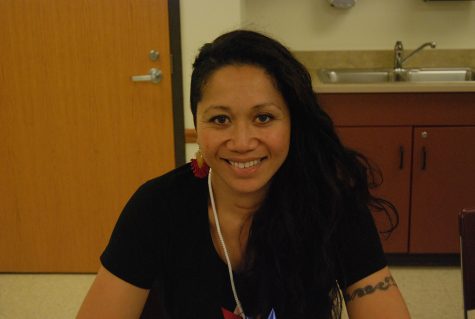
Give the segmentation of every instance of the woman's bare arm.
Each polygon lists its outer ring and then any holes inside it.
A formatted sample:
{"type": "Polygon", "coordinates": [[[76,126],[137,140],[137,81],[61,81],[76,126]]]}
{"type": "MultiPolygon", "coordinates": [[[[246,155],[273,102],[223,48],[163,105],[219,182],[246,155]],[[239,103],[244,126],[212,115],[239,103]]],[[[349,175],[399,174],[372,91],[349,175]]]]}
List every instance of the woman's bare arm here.
{"type": "Polygon", "coordinates": [[[377,319],[381,318],[392,319],[409,319],[410,315],[405,303],[396,283],[387,267],[382,269],[355,283],[347,288],[344,293],[346,306],[348,313],[350,319],[377,319]]]}
{"type": "Polygon", "coordinates": [[[82,305],[76,318],[79,319],[106,319],[110,318],[119,319],[139,319],[146,300],[148,296],[149,290],[140,288],[130,284],[115,276],[103,267],[101,267],[82,305]]]}

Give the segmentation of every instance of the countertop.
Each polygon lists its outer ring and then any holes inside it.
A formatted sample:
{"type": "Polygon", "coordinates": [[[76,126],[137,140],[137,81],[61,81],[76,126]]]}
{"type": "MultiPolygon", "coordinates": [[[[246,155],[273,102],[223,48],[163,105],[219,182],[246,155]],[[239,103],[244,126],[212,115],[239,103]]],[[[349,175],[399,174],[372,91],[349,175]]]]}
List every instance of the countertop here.
{"type": "MultiPolygon", "coordinates": [[[[445,82],[405,82],[358,84],[344,84],[324,83],[320,81],[317,75],[317,70],[321,68],[391,68],[393,61],[393,54],[392,50],[374,50],[372,51],[297,51],[293,52],[296,58],[307,67],[312,77],[313,88],[318,93],[372,93],[425,92],[475,92],[475,81],[445,82]]],[[[405,63],[405,67],[468,67],[475,68],[475,50],[435,50],[425,50],[420,52],[405,63]]]]}
{"type": "Polygon", "coordinates": [[[320,93],[379,93],[426,92],[475,92],[475,81],[455,82],[420,82],[414,83],[404,82],[382,83],[356,84],[342,84],[324,83],[319,80],[315,70],[309,70],[312,74],[312,84],[315,92],[320,93]]]}

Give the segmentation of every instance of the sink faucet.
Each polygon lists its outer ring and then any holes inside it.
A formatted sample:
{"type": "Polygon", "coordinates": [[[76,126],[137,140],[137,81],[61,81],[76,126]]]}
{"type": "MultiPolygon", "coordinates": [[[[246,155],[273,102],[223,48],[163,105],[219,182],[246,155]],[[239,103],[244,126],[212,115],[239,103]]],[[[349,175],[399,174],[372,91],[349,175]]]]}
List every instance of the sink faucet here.
{"type": "Polygon", "coordinates": [[[394,48],[394,69],[399,70],[403,68],[403,63],[409,58],[429,45],[432,49],[436,47],[436,42],[427,42],[423,44],[406,56],[405,57],[403,56],[404,52],[404,50],[403,45],[401,41],[397,41],[394,48]]]}

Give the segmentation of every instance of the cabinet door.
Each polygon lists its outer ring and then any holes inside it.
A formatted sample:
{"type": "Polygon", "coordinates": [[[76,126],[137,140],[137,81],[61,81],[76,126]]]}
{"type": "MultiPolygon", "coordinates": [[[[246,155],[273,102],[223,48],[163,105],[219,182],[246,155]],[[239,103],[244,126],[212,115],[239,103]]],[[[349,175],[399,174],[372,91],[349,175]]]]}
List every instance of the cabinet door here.
{"type": "MultiPolygon", "coordinates": [[[[393,203],[397,208],[399,215],[399,225],[388,238],[386,234],[380,234],[385,252],[390,253],[406,253],[408,249],[409,202],[410,183],[412,127],[338,127],[337,130],[344,144],[362,153],[381,170],[383,177],[383,181],[382,185],[374,190],[373,194],[383,197],[393,203]]],[[[373,214],[378,228],[380,232],[386,230],[390,225],[389,221],[385,214],[374,212],[373,214]]]]}
{"type": "Polygon", "coordinates": [[[475,206],[475,127],[424,127],[416,128],[414,134],[414,150],[412,192],[412,208],[410,253],[457,253],[459,249],[458,225],[457,216],[462,208],[475,206]]]}

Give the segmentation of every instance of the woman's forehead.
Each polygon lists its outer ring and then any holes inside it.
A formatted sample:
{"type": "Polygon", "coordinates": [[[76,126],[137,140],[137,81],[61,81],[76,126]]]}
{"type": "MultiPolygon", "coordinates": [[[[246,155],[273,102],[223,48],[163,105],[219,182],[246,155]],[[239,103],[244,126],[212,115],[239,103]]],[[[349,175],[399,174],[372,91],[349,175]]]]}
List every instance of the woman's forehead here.
{"type": "Polygon", "coordinates": [[[220,109],[225,110],[234,108],[237,106],[256,109],[261,109],[267,107],[275,107],[283,111],[287,110],[287,106],[281,93],[276,89],[271,78],[266,72],[259,68],[252,66],[231,66],[224,67],[217,71],[209,80],[203,89],[200,102],[197,104],[203,113],[203,107],[206,109],[220,109]]]}

